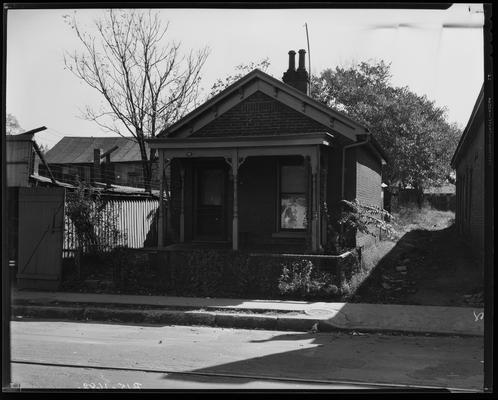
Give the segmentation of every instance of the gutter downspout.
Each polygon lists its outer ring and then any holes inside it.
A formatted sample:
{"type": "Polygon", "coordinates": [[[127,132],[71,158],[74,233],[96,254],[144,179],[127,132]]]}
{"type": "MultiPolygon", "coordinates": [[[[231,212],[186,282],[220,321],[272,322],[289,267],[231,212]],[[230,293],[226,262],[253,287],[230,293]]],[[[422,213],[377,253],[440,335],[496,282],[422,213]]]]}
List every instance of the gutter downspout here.
{"type": "Polygon", "coordinates": [[[345,178],[346,158],[345,160],[346,150],[348,149],[357,147],[370,143],[371,135],[368,135],[366,139],[363,141],[344,146],[342,150],[343,151],[342,156],[342,167],[341,188],[341,200],[344,200],[345,184],[345,178]]]}

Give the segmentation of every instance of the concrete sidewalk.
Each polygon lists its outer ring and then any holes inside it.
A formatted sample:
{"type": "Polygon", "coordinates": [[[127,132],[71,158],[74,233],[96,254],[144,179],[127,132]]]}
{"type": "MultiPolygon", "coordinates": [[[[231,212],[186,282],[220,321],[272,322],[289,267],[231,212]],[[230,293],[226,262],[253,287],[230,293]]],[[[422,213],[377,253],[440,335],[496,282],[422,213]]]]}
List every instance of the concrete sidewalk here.
{"type": "Polygon", "coordinates": [[[126,295],[80,293],[23,291],[13,290],[13,317],[19,316],[70,319],[173,324],[180,325],[202,325],[241,328],[306,331],[312,330],[325,331],[345,330],[351,331],[401,332],[405,333],[426,334],[484,336],[483,308],[370,304],[238,299],[126,295]]]}

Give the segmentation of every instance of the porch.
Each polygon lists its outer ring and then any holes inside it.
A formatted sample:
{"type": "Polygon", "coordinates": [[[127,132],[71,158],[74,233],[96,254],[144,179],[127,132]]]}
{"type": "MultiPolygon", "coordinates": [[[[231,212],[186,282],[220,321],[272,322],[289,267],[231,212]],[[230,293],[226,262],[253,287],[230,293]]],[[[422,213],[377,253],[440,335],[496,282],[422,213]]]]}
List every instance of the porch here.
{"type": "Polygon", "coordinates": [[[167,231],[172,237],[165,237],[159,229],[158,246],[164,248],[165,242],[174,243],[169,249],[191,245],[212,248],[217,247],[238,250],[266,252],[321,252],[326,242],[326,222],[322,207],[326,200],[327,187],[328,156],[333,136],[326,132],[301,134],[241,137],[222,137],[159,138],[149,142],[159,153],[160,189],[161,198],[167,192],[170,196],[170,207],[160,209],[159,224],[170,223],[167,231]],[[169,165],[170,174],[165,173],[169,165]]]}

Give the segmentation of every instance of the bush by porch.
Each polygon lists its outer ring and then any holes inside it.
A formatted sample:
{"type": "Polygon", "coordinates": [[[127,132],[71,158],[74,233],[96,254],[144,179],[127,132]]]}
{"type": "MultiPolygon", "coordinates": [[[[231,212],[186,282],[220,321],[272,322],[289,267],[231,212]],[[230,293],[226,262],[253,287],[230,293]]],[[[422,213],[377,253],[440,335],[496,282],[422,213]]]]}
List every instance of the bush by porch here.
{"type": "Polygon", "coordinates": [[[66,278],[63,284],[63,290],[89,291],[107,293],[142,294],[180,296],[312,300],[335,301],[342,299],[343,289],[360,268],[360,252],[354,249],[341,257],[320,255],[278,254],[264,254],[241,252],[234,252],[228,249],[197,249],[169,252],[154,250],[137,250],[121,248],[106,254],[83,258],[82,263],[84,272],[80,280],[71,274],[71,264],[66,265],[66,278]]]}

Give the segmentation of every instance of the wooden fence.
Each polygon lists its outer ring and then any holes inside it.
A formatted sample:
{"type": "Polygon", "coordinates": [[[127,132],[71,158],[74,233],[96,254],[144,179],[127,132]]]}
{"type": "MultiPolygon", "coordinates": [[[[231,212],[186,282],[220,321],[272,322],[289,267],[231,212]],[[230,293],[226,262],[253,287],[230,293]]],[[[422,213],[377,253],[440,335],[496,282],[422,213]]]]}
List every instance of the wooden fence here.
{"type": "MultiPolygon", "coordinates": [[[[127,198],[114,198],[107,201],[105,207],[99,215],[102,216],[98,223],[94,228],[95,233],[104,251],[120,246],[131,248],[139,248],[157,245],[157,235],[159,200],[154,198],[127,198]],[[108,228],[112,225],[120,235],[113,235],[113,229],[108,228]]],[[[78,246],[78,241],[74,224],[69,217],[65,214],[64,229],[63,258],[73,257],[78,246]]],[[[83,245],[83,252],[89,251],[83,245]]]]}

